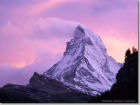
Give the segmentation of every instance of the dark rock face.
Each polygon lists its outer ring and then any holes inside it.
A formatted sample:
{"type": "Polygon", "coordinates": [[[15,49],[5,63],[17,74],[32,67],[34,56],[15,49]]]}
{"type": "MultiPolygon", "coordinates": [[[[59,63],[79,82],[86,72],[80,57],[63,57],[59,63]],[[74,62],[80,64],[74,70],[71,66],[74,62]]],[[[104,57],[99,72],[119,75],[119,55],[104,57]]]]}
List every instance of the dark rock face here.
{"type": "Polygon", "coordinates": [[[47,78],[42,75],[37,74],[39,73],[33,73],[35,74],[31,77],[30,82],[29,84],[25,86],[10,84],[5,85],[5,86],[0,89],[0,102],[5,103],[81,103],[88,102],[92,97],[88,95],[81,93],[66,86],[62,83],[52,79],[47,78]]]}
{"type": "Polygon", "coordinates": [[[72,92],[72,90],[68,87],[64,85],[63,84],[63,83],[57,81],[52,79],[50,79],[42,75],[37,74],[39,73],[33,73],[35,74],[31,77],[30,82],[28,86],[31,87],[33,87],[42,91],[45,91],[49,93],[50,94],[60,94],[70,92],[72,92]]]}
{"type": "Polygon", "coordinates": [[[120,102],[133,103],[137,103],[138,101],[138,52],[136,52],[132,54],[125,59],[125,62],[123,66],[119,71],[116,77],[117,81],[112,87],[112,89],[110,91],[106,91],[105,93],[98,97],[93,99],[89,102],[120,102]]]}

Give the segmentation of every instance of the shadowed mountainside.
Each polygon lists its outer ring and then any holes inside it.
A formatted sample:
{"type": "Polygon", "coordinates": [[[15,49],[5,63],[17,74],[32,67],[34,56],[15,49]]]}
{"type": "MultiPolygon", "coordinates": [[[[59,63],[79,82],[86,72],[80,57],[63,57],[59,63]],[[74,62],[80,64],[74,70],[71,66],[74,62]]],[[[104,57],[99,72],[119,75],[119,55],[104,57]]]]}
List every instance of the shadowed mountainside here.
{"type": "Polygon", "coordinates": [[[34,73],[34,74],[30,80],[30,83],[28,85],[24,86],[20,85],[8,84],[1,88],[0,91],[0,102],[5,103],[67,103],[65,102],[74,103],[84,103],[90,101],[92,97],[88,95],[81,93],[70,88],[66,86],[62,83],[52,79],[50,79],[42,75],[37,74],[39,73],[34,73]]]}
{"type": "Polygon", "coordinates": [[[107,91],[100,96],[96,97],[98,98],[94,98],[89,102],[124,102],[128,103],[131,102],[133,103],[138,102],[138,53],[137,51],[132,54],[128,54],[125,59],[125,62],[123,66],[119,71],[116,77],[117,81],[112,87],[110,91],[107,91]]]}

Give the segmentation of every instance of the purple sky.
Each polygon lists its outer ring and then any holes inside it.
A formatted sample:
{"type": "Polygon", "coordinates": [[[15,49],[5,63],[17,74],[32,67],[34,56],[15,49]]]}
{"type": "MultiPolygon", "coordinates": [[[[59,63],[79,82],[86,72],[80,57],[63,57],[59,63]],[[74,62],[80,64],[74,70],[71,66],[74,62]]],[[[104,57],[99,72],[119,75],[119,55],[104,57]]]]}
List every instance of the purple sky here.
{"type": "Polygon", "coordinates": [[[42,73],[52,66],[56,62],[61,59],[66,46],[66,42],[70,40],[73,36],[72,35],[74,29],[79,23],[87,25],[91,29],[101,37],[107,49],[107,53],[113,57],[116,61],[120,62],[124,62],[124,54],[127,48],[129,48],[133,46],[137,47],[138,39],[138,12],[137,8],[138,8],[137,0],[29,0],[0,0],[0,59],[0,86],[9,82],[14,83],[24,84],[28,83],[29,78],[33,73],[35,71],[42,73]]]}

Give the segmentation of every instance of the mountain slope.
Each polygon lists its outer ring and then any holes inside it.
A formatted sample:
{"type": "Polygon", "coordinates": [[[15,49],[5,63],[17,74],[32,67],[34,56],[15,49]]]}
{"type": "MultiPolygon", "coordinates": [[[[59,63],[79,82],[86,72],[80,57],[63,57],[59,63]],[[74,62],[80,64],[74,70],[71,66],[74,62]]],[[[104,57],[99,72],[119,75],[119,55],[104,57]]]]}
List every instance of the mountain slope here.
{"type": "Polygon", "coordinates": [[[65,52],[63,58],[51,68],[42,75],[44,75],[50,78],[55,79],[62,82],[66,85],[71,87],[71,88],[79,90],[87,94],[94,95],[100,94],[106,90],[110,89],[113,83],[115,83],[115,78],[116,74],[120,68],[119,64],[115,62],[115,60],[111,57],[107,55],[105,46],[104,45],[102,42],[102,41],[98,35],[94,33],[84,25],[79,25],[75,30],[74,35],[74,39],[67,43],[67,47],[65,52]]]}
{"type": "Polygon", "coordinates": [[[83,103],[87,102],[93,98],[89,95],[84,94],[79,92],[79,91],[74,90],[66,86],[62,83],[58,81],[51,79],[48,78],[42,75],[37,74],[39,73],[33,73],[35,74],[31,77],[30,82],[28,85],[24,86],[20,85],[8,84],[1,88],[0,89],[0,102],[3,103],[69,103],[83,103]]]}

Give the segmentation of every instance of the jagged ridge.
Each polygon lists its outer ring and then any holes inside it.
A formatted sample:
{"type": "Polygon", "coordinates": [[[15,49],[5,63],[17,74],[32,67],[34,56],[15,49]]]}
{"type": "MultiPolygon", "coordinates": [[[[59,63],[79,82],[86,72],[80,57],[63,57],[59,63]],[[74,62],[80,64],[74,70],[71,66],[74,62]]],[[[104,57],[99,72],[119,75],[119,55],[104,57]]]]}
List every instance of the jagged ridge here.
{"type": "Polygon", "coordinates": [[[108,56],[106,52],[106,49],[100,37],[85,26],[83,25],[79,25],[75,30],[74,35],[74,39],[67,43],[67,47],[63,57],[60,61],[47,71],[43,74],[46,76],[50,78],[52,78],[62,82],[66,85],[79,90],[83,92],[88,94],[95,95],[99,94],[104,91],[110,89],[112,85],[115,81],[115,76],[118,71],[120,67],[119,66],[112,57],[108,56]]]}

